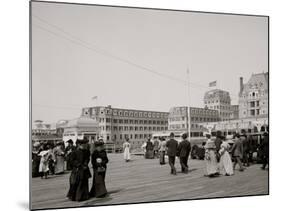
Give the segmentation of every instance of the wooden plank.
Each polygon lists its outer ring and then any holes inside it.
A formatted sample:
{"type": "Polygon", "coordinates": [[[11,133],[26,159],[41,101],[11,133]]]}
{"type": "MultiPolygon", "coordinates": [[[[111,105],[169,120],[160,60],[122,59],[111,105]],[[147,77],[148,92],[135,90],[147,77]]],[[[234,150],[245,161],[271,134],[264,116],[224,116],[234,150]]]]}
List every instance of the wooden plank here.
{"type": "MultiPolygon", "coordinates": [[[[168,164],[160,166],[158,159],[145,159],[141,156],[132,156],[132,162],[124,162],[122,154],[109,154],[110,161],[108,165],[108,170],[106,176],[106,182],[107,188],[110,194],[106,199],[97,199],[93,198],[83,202],[74,202],[70,201],[65,197],[68,190],[69,172],[59,176],[52,176],[48,179],[32,178],[32,209],[47,208],[57,208],[66,206],[74,207],[94,205],[129,203],[184,199],[207,198],[227,196],[236,196],[245,195],[264,194],[268,194],[268,171],[264,171],[260,170],[260,165],[252,165],[243,172],[235,171],[235,175],[229,177],[223,176],[212,178],[204,177],[205,169],[205,165],[204,161],[194,160],[189,160],[190,173],[186,174],[179,173],[175,176],[170,174],[170,168],[168,164]]],[[[181,169],[177,158],[176,163],[176,167],[178,171],[181,169]]],[[[91,187],[92,181],[92,177],[89,181],[89,187],[91,187]]]]}

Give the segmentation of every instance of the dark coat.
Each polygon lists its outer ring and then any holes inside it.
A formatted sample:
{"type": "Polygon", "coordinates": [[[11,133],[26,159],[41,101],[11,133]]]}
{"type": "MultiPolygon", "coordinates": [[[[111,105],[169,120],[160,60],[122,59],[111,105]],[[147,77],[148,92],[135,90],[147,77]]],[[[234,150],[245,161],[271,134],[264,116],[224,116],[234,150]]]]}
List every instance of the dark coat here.
{"type": "Polygon", "coordinates": [[[92,187],[90,192],[90,196],[93,197],[102,197],[106,195],[107,194],[107,190],[105,184],[105,179],[107,164],[109,160],[108,159],[106,151],[104,149],[100,151],[96,150],[94,150],[93,155],[92,153],[91,160],[92,164],[94,173],[92,187]],[[101,159],[101,163],[98,163],[97,160],[98,158],[101,159]]]}
{"type": "Polygon", "coordinates": [[[70,199],[74,201],[83,201],[88,199],[89,197],[89,191],[88,180],[91,176],[90,170],[89,169],[88,164],[90,160],[90,151],[85,149],[77,149],[77,150],[73,152],[72,160],[71,161],[73,165],[73,168],[70,177],[69,181],[70,183],[70,187],[67,196],[70,199]]]}
{"type": "Polygon", "coordinates": [[[153,144],[150,140],[148,141],[147,141],[146,145],[146,149],[147,151],[155,149],[154,148],[153,144]]]}
{"type": "Polygon", "coordinates": [[[178,143],[176,140],[172,139],[171,139],[167,141],[166,146],[168,148],[167,151],[167,155],[170,156],[176,156],[177,153],[178,143]]]}
{"type": "Polygon", "coordinates": [[[179,157],[189,157],[189,156],[191,149],[191,145],[189,141],[187,140],[183,140],[183,141],[179,143],[178,148],[177,150],[179,151],[177,153],[179,157]]]}
{"type": "Polygon", "coordinates": [[[243,153],[249,153],[250,149],[250,146],[249,141],[247,137],[242,136],[241,138],[243,146],[243,151],[244,149],[243,153]]]}
{"type": "Polygon", "coordinates": [[[242,160],[243,156],[243,144],[240,138],[239,139],[234,142],[236,143],[234,143],[232,148],[231,151],[234,157],[240,157],[242,160]]]}
{"type": "Polygon", "coordinates": [[[219,152],[222,142],[221,138],[217,137],[214,142],[216,147],[216,152],[219,152]]]}
{"type": "Polygon", "coordinates": [[[268,136],[264,136],[264,140],[263,138],[261,145],[261,149],[263,156],[264,156],[268,157],[269,155],[269,140],[268,136]]]}

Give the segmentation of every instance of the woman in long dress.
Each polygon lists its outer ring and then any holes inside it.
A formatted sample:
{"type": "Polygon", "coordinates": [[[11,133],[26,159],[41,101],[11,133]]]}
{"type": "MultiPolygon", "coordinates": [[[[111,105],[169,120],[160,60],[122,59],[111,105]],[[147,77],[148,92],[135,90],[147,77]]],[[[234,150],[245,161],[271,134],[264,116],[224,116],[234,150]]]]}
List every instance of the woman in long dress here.
{"type": "Polygon", "coordinates": [[[229,155],[230,146],[226,141],[224,138],[223,141],[220,147],[219,153],[220,155],[220,162],[219,164],[220,168],[220,172],[222,175],[229,176],[233,175],[233,165],[232,163],[230,153],[229,155]]]}
{"type": "Polygon", "coordinates": [[[90,196],[93,197],[101,198],[106,196],[107,194],[107,190],[105,184],[105,178],[108,160],[107,154],[104,148],[104,144],[102,140],[100,140],[95,143],[95,148],[92,154],[91,159],[92,164],[94,173],[92,187],[90,192],[90,196]]]}
{"type": "Polygon", "coordinates": [[[161,140],[160,144],[159,145],[159,153],[160,153],[159,157],[160,161],[160,165],[164,165],[165,164],[165,160],[166,146],[166,142],[164,138],[159,139],[161,140]]]}
{"type": "Polygon", "coordinates": [[[124,160],[127,162],[130,161],[130,148],[131,146],[129,142],[129,138],[128,140],[127,138],[123,145],[124,156],[124,160]]]}
{"type": "Polygon", "coordinates": [[[47,179],[47,176],[49,172],[49,156],[50,158],[49,149],[48,151],[47,147],[44,147],[43,151],[40,152],[39,155],[41,158],[40,157],[39,172],[40,173],[42,180],[43,178],[47,179]]]}
{"type": "Polygon", "coordinates": [[[206,170],[207,176],[212,177],[220,175],[219,174],[219,170],[216,155],[216,146],[213,140],[211,140],[211,137],[208,133],[207,137],[208,141],[207,139],[205,146],[205,154],[206,170]]]}
{"type": "Polygon", "coordinates": [[[55,174],[60,174],[64,173],[64,157],[65,153],[64,155],[63,145],[64,143],[62,142],[60,143],[58,143],[54,150],[55,164],[55,174]]]}
{"type": "Polygon", "coordinates": [[[73,152],[71,159],[72,165],[73,163],[73,168],[69,179],[70,187],[67,196],[70,200],[75,201],[83,201],[89,199],[89,185],[88,180],[91,176],[90,170],[88,166],[88,164],[90,160],[90,152],[87,141],[86,139],[82,140],[77,140],[76,142],[77,148],[78,149],[73,152]]]}

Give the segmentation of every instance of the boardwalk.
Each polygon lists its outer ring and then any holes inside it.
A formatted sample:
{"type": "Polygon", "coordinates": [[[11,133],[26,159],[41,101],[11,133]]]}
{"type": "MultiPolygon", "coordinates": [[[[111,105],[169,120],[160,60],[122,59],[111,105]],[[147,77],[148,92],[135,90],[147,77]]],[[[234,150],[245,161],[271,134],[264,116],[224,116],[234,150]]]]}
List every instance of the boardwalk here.
{"type": "MultiPolygon", "coordinates": [[[[185,199],[209,198],[216,197],[250,195],[258,194],[259,195],[268,194],[268,171],[264,171],[260,169],[260,165],[252,165],[243,172],[235,171],[235,175],[230,177],[222,176],[215,178],[204,177],[204,161],[194,160],[190,160],[189,164],[190,168],[190,174],[185,174],[179,173],[175,176],[169,174],[169,164],[160,166],[158,160],[159,159],[147,160],[140,156],[132,156],[132,162],[125,163],[122,158],[122,154],[109,154],[110,163],[108,165],[108,169],[106,179],[107,188],[110,194],[107,198],[101,199],[93,198],[83,202],[73,202],[68,200],[65,196],[68,189],[68,183],[69,173],[58,176],[52,176],[46,180],[38,178],[32,178],[32,209],[71,207],[84,206],[91,206],[109,204],[132,203],[154,201],[176,200],[185,199]]],[[[178,172],[180,169],[178,159],[176,165],[178,172]]],[[[92,182],[90,178],[90,188],[92,182]]]]}

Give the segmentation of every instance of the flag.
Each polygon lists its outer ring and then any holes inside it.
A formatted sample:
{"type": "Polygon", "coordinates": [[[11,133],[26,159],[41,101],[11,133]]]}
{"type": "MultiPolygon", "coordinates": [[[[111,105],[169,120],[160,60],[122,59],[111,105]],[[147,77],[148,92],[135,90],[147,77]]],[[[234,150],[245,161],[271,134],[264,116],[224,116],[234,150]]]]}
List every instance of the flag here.
{"type": "Polygon", "coordinates": [[[92,96],[92,100],[97,100],[98,96],[94,96],[93,98],[92,96]]]}
{"type": "Polygon", "coordinates": [[[217,81],[213,81],[209,83],[209,87],[213,87],[216,86],[217,81]]]}

